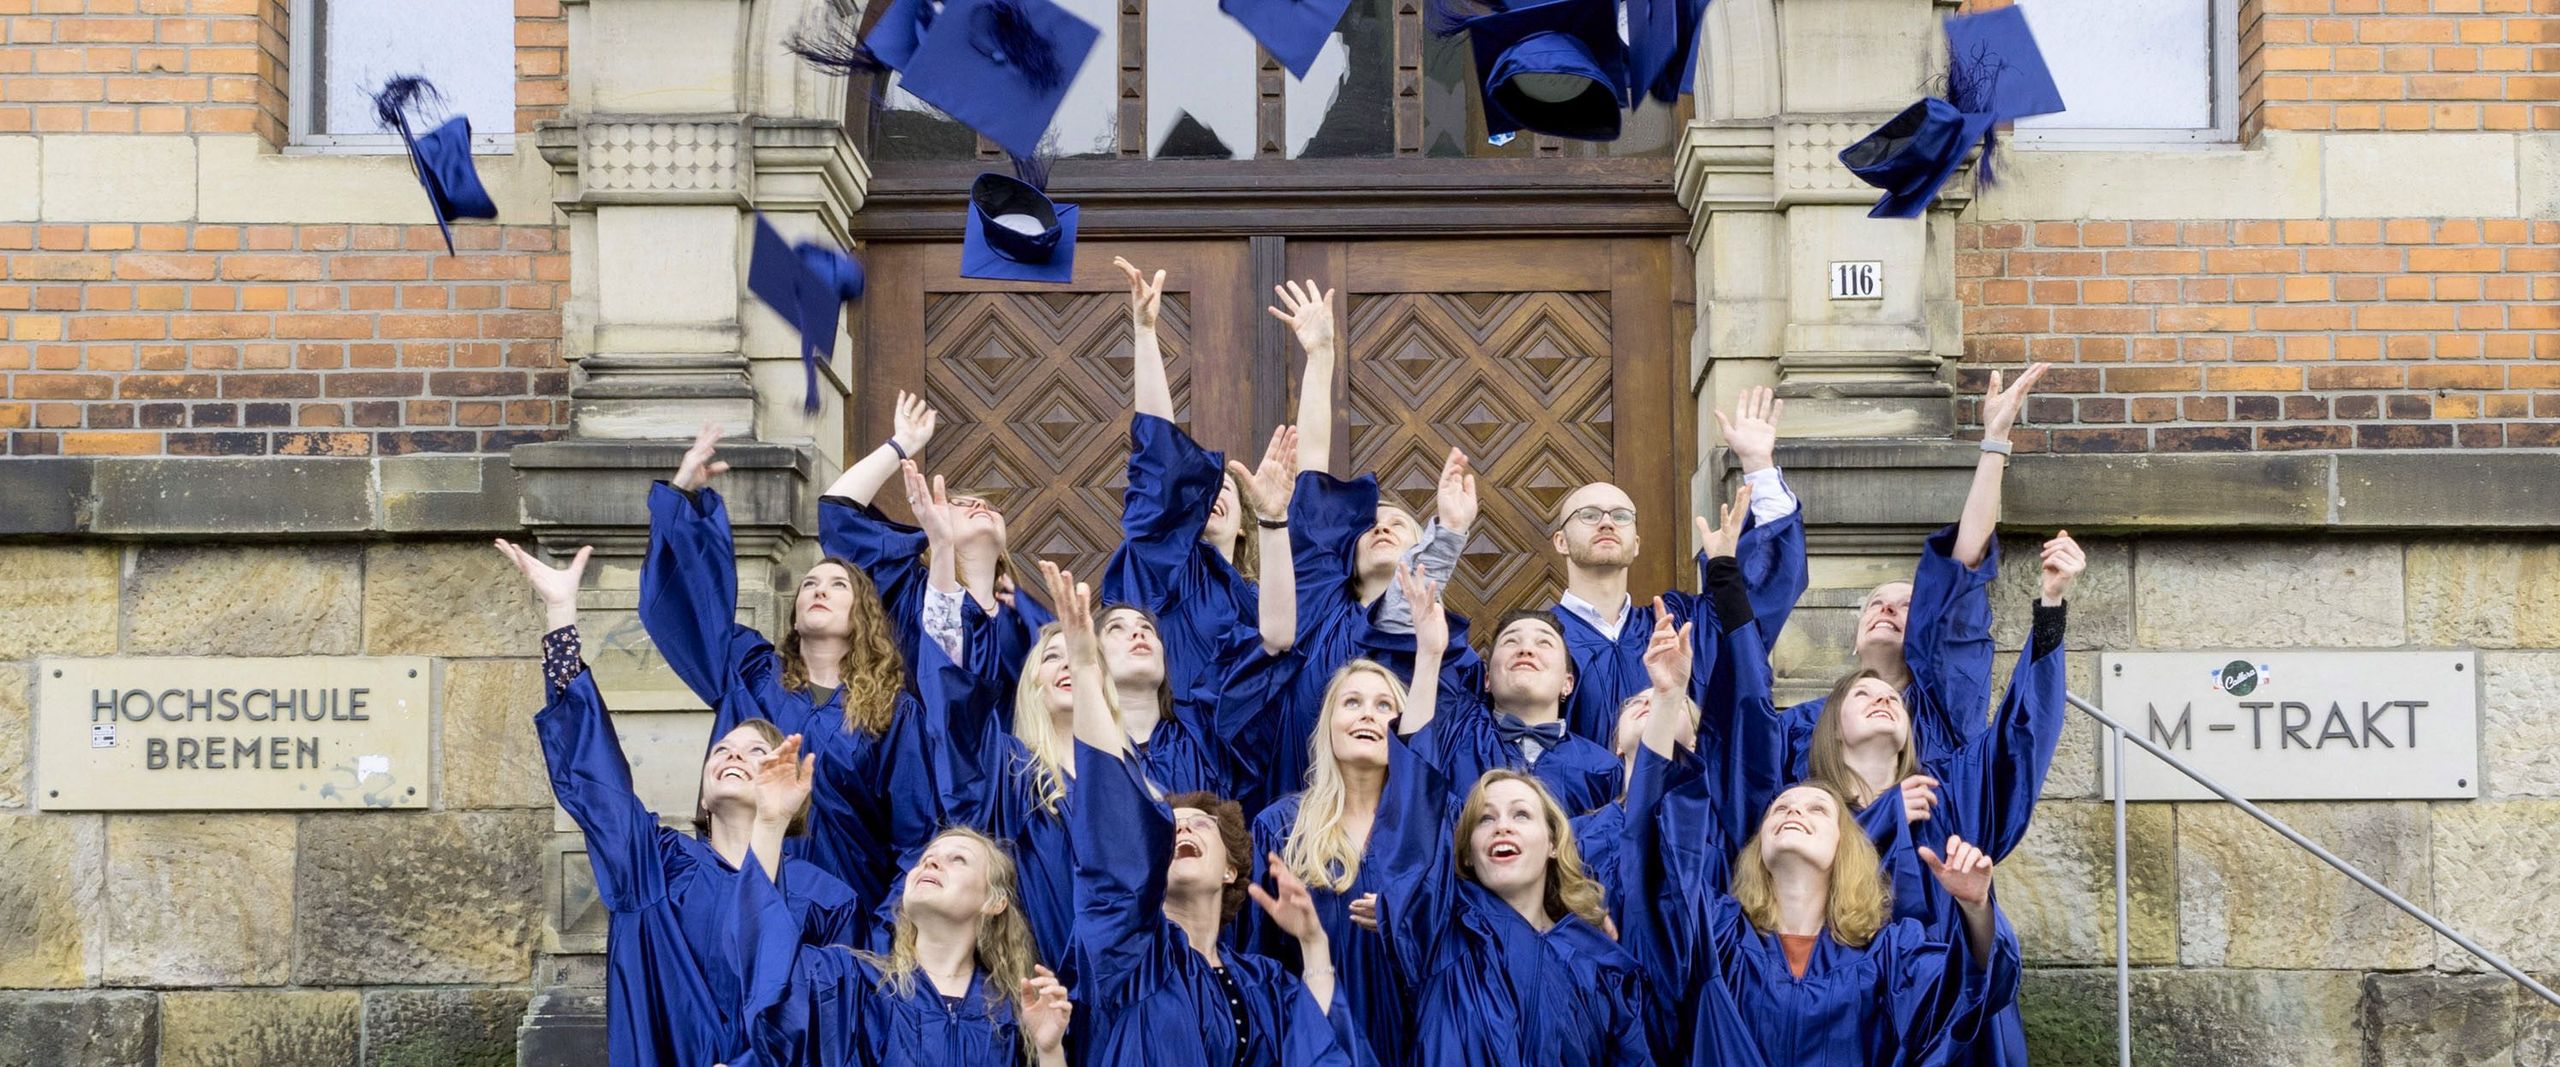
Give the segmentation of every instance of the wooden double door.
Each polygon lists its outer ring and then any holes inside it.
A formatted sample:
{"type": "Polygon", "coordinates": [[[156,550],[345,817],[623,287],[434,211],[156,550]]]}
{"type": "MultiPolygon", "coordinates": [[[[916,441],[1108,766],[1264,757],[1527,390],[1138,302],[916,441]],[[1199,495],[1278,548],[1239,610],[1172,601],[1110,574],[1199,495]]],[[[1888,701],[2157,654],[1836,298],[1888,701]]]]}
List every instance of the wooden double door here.
{"type": "Polygon", "coordinates": [[[1252,464],[1273,426],[1293,414],[1302,356],[1266,309],[1278,278],[1311,279],[1336,291],[1345,370],[1333,384],[1335,474],[1377,473],[1384,497],[1428,517],[1446,450],[1461,447],[1477,467],[1482,509],[1449,597],[1454,610],[1474,615],[1549,602],[1561,586],[1561,563],[1547,548],[1556,505],[1581,483],[1612,480],[1634,496],[1649,540],[1634,587],[1687,586],[1688,481],[1694,462],[1685,318],[1674,299],[1688,289],[1674,237],[1320,241],[1260,237],[1205,240],[1096,240],[1080,243],[1070,284],[1038,286],[961,279],[957,244],[872,242],[865,254],[871,286],[856,314],[861,343],[849,454],[861,454],[889,433],[896,390],[921,386],[943,421],[926,460],[929,469],[988,497],[1006,513],[1017,565],[1045,558],[1094,575],[1118,541],[1132,392],[1125,279],[1110,263],[1115,255],[1170,275],[1159,326],[1179,421],[1205,445],[1252,464]]]}

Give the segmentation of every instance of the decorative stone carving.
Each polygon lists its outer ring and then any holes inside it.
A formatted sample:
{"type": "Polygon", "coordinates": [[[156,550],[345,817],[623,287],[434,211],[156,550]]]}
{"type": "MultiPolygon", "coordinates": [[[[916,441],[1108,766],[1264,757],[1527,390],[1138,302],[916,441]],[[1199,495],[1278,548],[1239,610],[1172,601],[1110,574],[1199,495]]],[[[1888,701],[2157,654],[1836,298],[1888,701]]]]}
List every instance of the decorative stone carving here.
{"type": "Polygon", "coordinates": [[[599,202],[666,199],[679,201],[722,200],[745,195],[742,166],[744,120],[653,120],[593,117],[579,126],[579,174],[582,201],[599,202]]]}

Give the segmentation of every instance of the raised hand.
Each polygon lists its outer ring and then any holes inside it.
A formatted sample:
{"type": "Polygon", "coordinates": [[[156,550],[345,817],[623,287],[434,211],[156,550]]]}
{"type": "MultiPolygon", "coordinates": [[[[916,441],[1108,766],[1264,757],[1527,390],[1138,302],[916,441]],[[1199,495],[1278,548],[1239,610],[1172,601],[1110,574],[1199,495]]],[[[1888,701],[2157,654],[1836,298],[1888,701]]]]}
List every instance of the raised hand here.
{"type": "Polygon", "coordinates": [[[753,783],[756,797],[756,820],[767,825],[786,825],[799,814],[812,792],[817,758],[816,754],[802,755],[802,736],[793,733],[764,756],[755,766],[753,783]]]}
{"type": "Polygon", "coordinates": [[[1237,479],[1247,498],[1247,504],[1258,519],[1276,522],[1285,520],[1294,492],[1294,482],[1299,472],[1297,428],[1291,425],[1282,425],[1274,430],[1259,466],[1251,471],[1235,460],[1228,461],[1228,469],[1237,479]]]}
{"type": "Polygon", "coordinates": [[[1111,263],[1123,272],[1129,283],[1129,308],[1133,329],[1151,331],[1156,329],[1167,273],[1160,269],[1154,272],[1152,281],[1137,267],[1124,258],[1115,256],[1111,263]]]}
{"type": "Polygon", "coordinates": [[[1684,695],[1688,690],[1694,662],[1691,642],[1695,623],[1676,623],[1663,598],[1657,595],[1652,602],[1656,617],[1643,661],[1652,690],[1684,695]]]}
{"type": "Polygon", "coordinates": [[[1923,774],[1912,774],[1899,783],[1907,824],[1915,824],[1926,821],[1931,817],[1937,804],[1936,788],[1940,785],[1939,779],[1923,774]]]}
{"type": "Polygon", "coordinates": [[[1266,891],[1258,884],[1248,884],[1248,895],[1281,929],[1302,943],[1324,939],[1325,932],[1307,887],[1282,861],[1275,851],[1267,855],[1267,864],[1277,892],[1266,891]]]}
{"type": "Polygon", "coordinates": [[[1412,610],[1413,631],[1417,649],[1445,650],[1449,641],[1449,625],[1446,610],[1438,595],[1438,586],[1419,570],[1399,560],[1396,566],[1396,583],[1412,610]]]}
{"type": "Polygon", "coordinates": [[[928,406],[921,395],[911,394],[901,390],[897,394],[892,438],[906,457],[916,456],[929,444],[938,426],[938,411],[928,406]]]}
{"type": "Polygon", "coordinates": [[[1783,400],[1777,399],[1771,387],[1751,387],[1744,389],[1737,395],[1732,416],[1720,410],[1713,412],[1725,444],[1733,451],[1742,471],[1747,474],[1774,466],[1774,448],[1777,436],[1776,427],[1783,410],[1783,400]]]}
{"type": "Polygon", "coordinates": [[[1331,302],[1335,294],[1333,290],[1321,290],[1312,279],[1302,284],[1292,280],[1274,288],[1281,306],[1268,309],[1273,316],[1289,326],[1301,347],[1310,352],[1321,350],[1330,352],[1335,344],[1335,330],[1331,302]]]}
{"type": "Polygon", "coordinates": [[[1717,522],[1711,526],[1705,516],[1692,517],[1702,552],[1711,559],[1735,556],[1741,535],[1750,515],[1751,489],[1746,485],[1737,486],[1732,501],[1719,505],[1717,522]]]}
{"type": "Polygon", "coordinates": [[[1102,661],[1090,588],[1051,561],[1043,560],[1039,565],[1062,636],[1077,686],[1081,688],[1089,677],[1098,679],[1102,661]],[[1089,664],[1095,673],[1088,675],[1084,669],[1089,664]]]}
{"type": "Polygon", "coordinates": [[[711,478],[728,470],[730,465],[716,459],[716,447],[723,435],[722,429],[712,424],[705,424],[683,457],[676,473],[670,482],[673,487],[688,492],[693,492],[708,484],[711,478]]]}
{"type": "Polygon", "coordinates": [[[1960,837],[1949,837],[1945,859],[1926,846],[1921,846],[1916,852],[1952,898],[1962,905],[1978,907],[1988,902],[1992,885],[1994,864],[1988,855],[1960,837]]]}
{"type": "Polygon", "coordinates": [[[929,482],[913,460],[900,463],[908,504],[916,517],[918,526],[923,530],[932,546],[950,546],[955,543],[961,511],[950,503],[946,487],[941,476],[934,476],[929,482]]]}
{"type": "Polygon", "coordinates": [[[1467,456],[1454,446],[1449,453],[1438,481],[1436,495],[1436,513],[1441,525],[1462,535],[1470,529],[1478,514],[1479,502],[1474,474],[1470,471],[1467,456]]]}
{"type": "Polygon", "coordinates": [[[493,542],[497,550],[511,561],[532,587],[537,597],[554,620],[551,630],[574,623],[577,594],[585,568],[592,554],[592,546],[581,546],[566,567],[551,567],[532,554],[504,539],[493,542]],[[559,617],[564,611],[567,617],[564,622],[559,617]]]}
{"type": "Polygon", "coordinates": [[[2005,442],[2022,410],[2027,395],[2033,386],[2051,367],[2048,363],[2039,362],[2029,365],[2007,388],[2003,388],[2003,372],[1995,370],[1992,374],[1982,402],[1981,417],[1984,440],[2005,442]]]}
{"type": "Polygon", "coordinates": [[[1035,966],[1034,976],[1022,981],[1018,993],[1018,1024],[1024,1036],[1029,1039],[1036,1052],[1047,1054],[1059,1049],[1072,1017],[1072,1005],[1067,988],[1047,966],[1035,966]]]}
{"type": "Polygon", "coordinates": [[[2067,531],[2059,531],[2054,538],[2044,543],[2041,550],[2041,600],[2047,606],[2060,606],[2086,568],[2086,554],[2067,531]]]}

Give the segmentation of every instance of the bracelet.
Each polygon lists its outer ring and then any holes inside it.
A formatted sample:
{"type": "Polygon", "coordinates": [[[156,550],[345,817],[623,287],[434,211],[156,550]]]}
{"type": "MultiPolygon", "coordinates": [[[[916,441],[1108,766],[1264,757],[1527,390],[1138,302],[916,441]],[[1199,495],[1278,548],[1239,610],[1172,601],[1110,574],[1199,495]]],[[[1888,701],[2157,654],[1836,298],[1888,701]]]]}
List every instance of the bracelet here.
{"type": "Polygon", "coordinates": [[[1266,519],[1256,516],[1256,524],[1263,529],[1276,530],[1285,529],[1290,525],[1286,517],[1276,520],[1266,519]]]}
{"type": "Polygon", "coordinates": [[[1999,441],[1986,439],[1980,442],[1980,448],[1982,452],[2008,456],[2013,455],[2013,447],[2011,442],[2003,440],[1999,441]]]}
{"type": "Polygon", "coordinates": [[[910,458],[908,452],[892,436],[884,442],[902,461],[910,458]]]}

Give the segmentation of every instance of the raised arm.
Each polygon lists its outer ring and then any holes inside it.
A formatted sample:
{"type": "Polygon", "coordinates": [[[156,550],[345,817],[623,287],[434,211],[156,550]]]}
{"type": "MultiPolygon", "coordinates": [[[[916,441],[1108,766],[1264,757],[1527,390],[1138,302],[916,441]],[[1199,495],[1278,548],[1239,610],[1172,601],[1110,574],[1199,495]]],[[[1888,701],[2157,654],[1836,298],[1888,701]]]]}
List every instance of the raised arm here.
{"type": "Polygon", "coordinates": [[[1982,967],[1990,962],[1995,934],[1995,916],[1990,900],[1994,864],[1986,854],[1960,837],[1948,839],[1946,857],[1942,860],[1937,852],[1924,845],[1916,851],[1940,884],[1957,904],[1962,914],[1967,947],[1974,963],[1982,967]]]}
{"type": "Polygon", "coordinates": [[[1115,759],[1129,755],[1129,740],[1109,701],[1110,684],[1101,656],[1090,587],[1075,580],[1074,575],[1045,560],[1039,566],[1056,611],[1068,657],[1073,694],[1073,723],[1075,740],[1115,759]]]}
{"type": "MultiPolygon", "coordinates": [[[[1443,588],[1453,579],[1468,535],[1479,509],[1476,481],[1467,456],[1454,446],[1448,454],[1436,485],[1435,515],[1414,545],[1400,559],[1443,588]]],[[[1413,625],[1412,612],[1400,588],[1391,584],[1381,595],[1372,613],[1377,630],[1398,634],[1409,631],[1413,625]]]]}
{"type": "Polygon", "coordinates": [[[2048,363],[2033,363],[2004,390],[2002,372],[1994,370],[1982,402],[1983,448],[1959,523],[1953,551],[1954,560],[1968,568],[1979,563],[1987,550],[1999,517],[2003,479],[2009,458],[2010,434],[2031,388],[2049,369],[2048,363]]]}
{"type": "Polygon", "coordinates": [[[1168,377],[1161,354],[1157,328],[1166,272],[1160,269],[1155,271],[1151,280],[1138,268],[1124,258],[1114,256],[1113,265],[1123,272],[1129,282],[1129,307],[1132,331],[1134,408],[1137,413],[1172,421],[1175,415],[1168,377]]]}
{"type": "Polygon", "coordinates": [[[1274,924],[1296,940],[1301,958],[1300,976],[1315,1003],[1329,1013],[1335,1000],[1335,976],[1328,935],[1315,908],[1310,891],[1274,851],[1265,855],[1267,870],[1277,891],[1267,891],[1258,884],[1248,884],[1248,895],[1269,916],[1274,924]]]}
{"type": "MultiPolygon", "coordinates": [[[[707,482],[729,466],[715,457],[721,431],[706,425],[688,450],[673,478],[649,490],[650,536],[641,571],[637,610],[653,645],[679,679],[716,712],[725,712],[723,696],[747,657],[764,654],[762,637],[736,623],[737,585],[735,552],[725,504],[707,482]]],[[[723,731],[735,723],[724,720],[716,725],[723,731]]],[[[781,723],[788,730],[797,723],[781,723]]]]}
{"type": "Polygon", "coordinates": [[[1420,733],[1436,716],[1443,656],[1449,641],[1449,625],[1446,610],[1439,597],[1436,583],[1399,561],[1395,584],[1414,611],[1415,662],[1405,704],[1398,723],[1399,734],[1410,737],[1420,733]]]}
{"type": "Polygon", "coordinates": [[[1288,515],[1299,468],[1300,433],[1295,426],[1276,427],[1259,468],[1248,472],[1241,464],[1229,460],[1229,468],[1244,488],[1256,523],[1261,562],[1258,592],[1258,626],[1264,652],[1275,656],[1294,647],[1297,633],[1297,596],[1288,515]]]}
{"type": "Polygon", "coordinates": [[[802,755],[802,736],[794,733],[765,755],[753,770],[756,811],[750,833],[750,848],[768,879],[779,879],[779,868],[788,827],[807,805],[815,781],[817,755],[802,755]]]}
{"type": "Polygon", "coordinates": [[[926,405],[922,396],[900,391],[897,395],[893,435],[844,471],[829,487],[823,496],[843,498],[859,505],[870,505],[881,488],[898,475],[900,464],[920,453],[931,440],[938,425],[938,412],[926,405]]]}
{"type": "Polygon", "coordinates": [[[1301,462],[1305,470],[1330,473],[1334,406],[1333,388],[1337,363],[1337,342],[1332,304],[1335,294],[1333,290],[1321,290],[1312,279],[1303,284],[1293,281],[1274,287],[1281,306],[1269,309],[1273,316],[1289,326],[1306,356],[1297,407],[1297,425],[1302,441],[1301,462]]]}
{"type": "Polygon", "coordinates": [[[1677,760],[1682,749],[1695,746],[1698,719],[1691,713],[1690,683],[1694,660],[1692,644],[1696,622],[1676,622],[1661,596],[1654,599],[1655,623],[1643,660],[1650,686],[1652,706],[1644,724],[1643,741],[1645,747],[1664,760],[1677,760]]]}
{"type": "MultiPolygon", "coordinates": [[[[1750,495],[1749,517],[1734,554],[1761,629],[1761,644],[1773,647],[1809,582],[1801,505],[1773,460],[1784,403],[1769,387],[1746,388],[1737,396],[1732,413],[1714,412],[1726,445],[1733,453],[1750,495]]],[[[1707,539],[1707,516],[1695,518],[1701,545],[1707,539]]],[[[1701,567],[1707,555],[1701,550],[1701,567]]]]}
{"type": "Polygon", "coordinates": [[[1996,862],[2004,860],[2026,835],[2067,716],[2064,643],[2067,595],[2085,566],[2085,555],[2065,531],[2042,548],[2042,585],[2027,646],[2013,670],[1995,722],[1953,758],[1942,762],[1943,787],[1955,800],[1945,827],[1934,832],[1963,834],[1996,862]]]}

